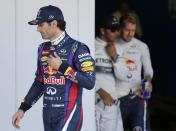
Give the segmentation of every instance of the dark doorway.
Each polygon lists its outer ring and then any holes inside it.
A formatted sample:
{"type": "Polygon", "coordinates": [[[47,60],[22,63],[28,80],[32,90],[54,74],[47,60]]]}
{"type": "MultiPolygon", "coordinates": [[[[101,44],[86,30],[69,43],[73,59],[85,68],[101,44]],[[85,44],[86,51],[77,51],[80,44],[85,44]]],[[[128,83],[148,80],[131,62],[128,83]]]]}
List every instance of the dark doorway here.
{"type": "MultiPolygon", "coordinates": [[[[168,5],[169,0],[128,0],[131,8],[133,10],[137,13],[140,19],[142,27],[143,33],[142,37],[140,39],[148,45],[151,53],[152,65],[154,70],[153,87],[154,87],[150,106],[151,110],[151,120],[153,131],[176,131],[176,115],[175,111],[176,107],[176,83],[175,85],[176,79],[175,75],[176,73],[175,69],[176,67],[175,60],[176,60],[175,56],[176,48],[175,44],[176,30],[176,18],[171,18],[171,12],[169,12],[169,3],[168,5]]],[[[97,28],[103,18],[113,13],[119,6],[120,0],[96,0],[95,31],[97,35],[97,28]]]]}

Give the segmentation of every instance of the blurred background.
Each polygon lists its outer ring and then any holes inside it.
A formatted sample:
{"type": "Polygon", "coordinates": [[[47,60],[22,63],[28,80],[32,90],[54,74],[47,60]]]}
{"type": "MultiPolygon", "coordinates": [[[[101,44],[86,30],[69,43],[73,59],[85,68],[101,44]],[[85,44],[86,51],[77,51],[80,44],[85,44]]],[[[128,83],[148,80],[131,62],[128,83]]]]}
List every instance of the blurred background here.
{"type": "MultiPolygon", "coordinates": [[[[129,9],[137,14],[139,18],[142,32],[140,36],[136,36],[148,45],[150,50],[152,65],[154,70],[153,87],[153,92],[152,97],[150,101],[151,127],[152,127],[153,131],[176,131],[176,111],[175,113],[176,107],[176,78],[175,76],[176,72],[175,70],[176,66],[175,62],[176,42],[175,37],[176,39],[176,0],[125,0],[126,1],[129,5],[129,9]]],[[[120,9],[120,5],[124,0],[101,0],[96,0],[95,7],[95,36],[97,33],[97,28],[103,18],[107,16],[120,9]]]]}

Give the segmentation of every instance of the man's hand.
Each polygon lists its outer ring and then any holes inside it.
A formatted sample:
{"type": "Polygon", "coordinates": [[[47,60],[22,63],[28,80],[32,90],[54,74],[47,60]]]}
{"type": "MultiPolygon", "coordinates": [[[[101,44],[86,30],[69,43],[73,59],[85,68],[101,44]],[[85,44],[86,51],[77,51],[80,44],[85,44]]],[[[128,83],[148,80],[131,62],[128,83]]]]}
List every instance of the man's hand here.
{"type": "Polygon", "coordinates": [[[147,88],[146,86],[145,91],[151,93],[152,91],[152,87],[153,89],[152,84],[152,83],[148,81],[147,84],[147,88]]]}
{"type": "Polygon", "coordinates": [[[108,42],[107,46],[106,47],[106,51],[107,53],[111,58],[116,56],[117,54],[115,47],[113,42],[108,42]]]}
{"type": "Polygon", "coordinates": [[[141,87],[137,87],[135,91],[134,92],[135,95],[141,98],[143,98],[143,92],[141,87]]]}
{"type": "Polygon", "coordinates": [[[21,119],[22,119],[24,115],[24,111],[20,109],[13,115],[12,120],[12,124],[14,127],[19,129],[20,128],[19,124],[21,119]]]}
{"type": "Polygon", "coordinates": [[[51,66],[53,69],[58,70],[59,70],[61,63],[62,65],[62,60],[60,58],[56,53],[57,52],[54,52],[54,56],[52,55],[51,54],[48,58],[48,61],[47,61],[50,67],[51,66]]]}
{"type": "Polygon", "coordinates": [[[114,100],[113,99],[111,95],[104,90],[102,89],[100,89],[96,92],[99,94],[105,105],[111,106],[112,105],[114,100]]]}

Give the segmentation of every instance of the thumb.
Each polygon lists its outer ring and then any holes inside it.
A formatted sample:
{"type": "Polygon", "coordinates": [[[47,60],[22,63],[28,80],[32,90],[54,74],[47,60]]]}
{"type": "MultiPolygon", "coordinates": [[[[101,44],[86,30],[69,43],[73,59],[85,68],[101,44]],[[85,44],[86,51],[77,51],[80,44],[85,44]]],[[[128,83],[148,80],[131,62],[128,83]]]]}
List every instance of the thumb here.
{"type": "Polygon", "coordinates": [[[57,59],[59,57],[56,52],[54,52],[54,55],[57,59]]]}

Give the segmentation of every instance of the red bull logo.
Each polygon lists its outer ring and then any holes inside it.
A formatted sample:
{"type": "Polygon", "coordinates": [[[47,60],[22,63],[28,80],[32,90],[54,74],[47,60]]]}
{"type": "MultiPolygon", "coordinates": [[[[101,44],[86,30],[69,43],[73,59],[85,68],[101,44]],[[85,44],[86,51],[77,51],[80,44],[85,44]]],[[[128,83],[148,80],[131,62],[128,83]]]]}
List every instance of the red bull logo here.
{"type": "Polygon", "coordinates": [[[133,65],[135,66],[128,66],[128,70],[131,71],[137,71],[137,65],[133,65]]]}
{"type": "Polygon", "coordinates": [[[64,74],[65,75],[66,75],[74,79],[75,78],[75,74],[73,70],[71,69],[73,68],[68,67],[68,68],[64,74]]]}
{"type": "Polygon", "coordinates": [[[58,73],[58,70],[54,69],[50,66],[46,66],[48,67],[44,68],[44,73],[48,73],[49,75],[53,75],[58,73]]]}
{"type": "Polygon", "coordinates": [[[135,61],[132,60],[128,58],[125,58],[125,63],[128,64],[135,64],[135,61]]]}
{"type": "Polygon", "coordinates": [[[54,76],[50,76],[52,77],[44,78],[44,84],[48,84],[57,85],[65,85],[65,78],[66,77],[62,76],[58,79],[54,76]]]}

